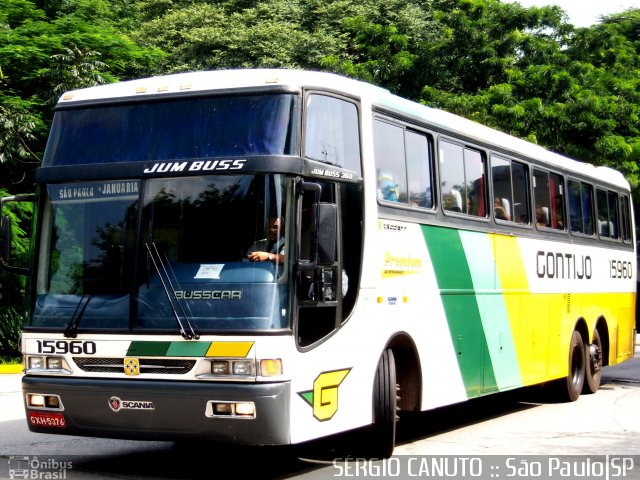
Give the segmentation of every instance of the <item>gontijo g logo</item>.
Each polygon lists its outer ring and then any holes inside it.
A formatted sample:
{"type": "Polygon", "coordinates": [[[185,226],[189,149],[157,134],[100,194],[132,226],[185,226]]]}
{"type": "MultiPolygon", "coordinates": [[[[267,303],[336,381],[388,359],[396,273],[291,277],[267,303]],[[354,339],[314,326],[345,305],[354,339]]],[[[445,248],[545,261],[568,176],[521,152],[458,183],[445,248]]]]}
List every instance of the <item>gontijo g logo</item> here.
{"type": "Polygon", "coordinates": [[[313,390],[298,392],[301,398],[313,407],[313,414],[316,419],[320,421],[330,420],[335,414],[338,408],[338,388],[342,382],[350,372],[351,368],[321,373],[315,380],[313,386],[313,390]]]}

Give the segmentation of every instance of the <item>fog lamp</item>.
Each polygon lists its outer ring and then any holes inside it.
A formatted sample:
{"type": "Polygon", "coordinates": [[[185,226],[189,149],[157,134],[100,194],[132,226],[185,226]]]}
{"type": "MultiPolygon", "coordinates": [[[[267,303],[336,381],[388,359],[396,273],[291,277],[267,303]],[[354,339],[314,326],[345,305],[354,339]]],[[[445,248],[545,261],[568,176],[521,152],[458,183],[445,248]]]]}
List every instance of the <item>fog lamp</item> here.
{"type": "Polygon", "coordinates": [[[255,417],[255,407],[253,403],[249,402],[243,403],[235,403],[235,411],[236,415],[241,416],[246,416],[255,417]]]}
{"type": "Polygon", "coordinates": [[[44,395],[36,394],[28,394],[27,397],[27,402],[29,407],[43,408],[45,405],[45,399],[44,395]]]}
{"type": "Polygon", "coordinates": [[[230,403],[215,403],[214,406],[214,413],[217,415],[230,415],[233,413],[232,404],[230,403]]]}

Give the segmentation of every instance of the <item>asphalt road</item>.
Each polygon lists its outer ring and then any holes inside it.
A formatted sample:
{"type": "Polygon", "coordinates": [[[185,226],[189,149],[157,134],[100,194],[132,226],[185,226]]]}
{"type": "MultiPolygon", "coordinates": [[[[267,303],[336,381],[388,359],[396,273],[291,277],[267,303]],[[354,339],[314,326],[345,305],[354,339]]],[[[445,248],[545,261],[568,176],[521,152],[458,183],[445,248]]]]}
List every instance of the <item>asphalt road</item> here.
{"type": "Polygon", "coordinates": [[[537,474],[536,467],[542,457],[527,457],[531,455],[566,455],[582,459],[586,455],[607,455],[614,459],[621,458],[619,466],[633,467],[622,471],[624,478],[640,478],[640,441],[640,356],[637,351],[635,358],[621,365],[605,368],[602,386],[595,395],[582,395],[575,403],[550,403],[539,388],[518,390],[420,414],[403,415],[398,425],[398,443],[391,463],[361,463],[352,459],[347,462],[333,460],[343,457],[349,444],[358,440],[357,434],[323,440],[295,447],[262,448],[230,448],[201,444],[179,445],[167,442],[142,442],[35,434],[28,431],[22,404],[19,375],[0,375],[0,478],[81,479],[143,479],[236,478],[277,479],[288,478],[321,479],[340,477],[382,478],[407,478],[393,469],[415,456],[452,456],[456,459],[475,458],[485,462],[482,478],[507,478],[511,472],[522,478],[548,478],[537,474]],[[488,468],[490,458],[504,464],[509,459],[503,456],[516,456],[515,465],[488,468]]]}

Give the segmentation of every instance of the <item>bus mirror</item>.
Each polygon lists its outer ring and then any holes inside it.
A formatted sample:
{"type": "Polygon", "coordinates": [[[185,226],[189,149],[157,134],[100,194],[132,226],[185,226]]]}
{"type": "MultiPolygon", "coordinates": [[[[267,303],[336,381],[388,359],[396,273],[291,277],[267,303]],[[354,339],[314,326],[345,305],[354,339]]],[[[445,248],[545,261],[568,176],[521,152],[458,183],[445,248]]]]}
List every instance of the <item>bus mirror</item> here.
{"type": "Polygon", "coordinates": [[[317,263],[320,265],[333,265],[336,259],[337,222],[337,208],[336,204],[330,203],[320,203],[317,210],[318,218],[318,244],[317,263]]]}
{"type": "Polygon", "coordinates": [[[9,215],[3,215],[0,219],[0,263],[4,264],[8,264],[10,259],[11,243],[11,219],[9,215]]]}
{"type": "Polygon", "coordinates": [[[300,243],[298,255],[298,268],[302,271],[314,271],[317,265],[318,237],[318,200],[321,192],[321,188],[319,184],[307,182],[301,182],[299,191],[301,196],[300,209],[300,221],[299,225],[300,243]]]}

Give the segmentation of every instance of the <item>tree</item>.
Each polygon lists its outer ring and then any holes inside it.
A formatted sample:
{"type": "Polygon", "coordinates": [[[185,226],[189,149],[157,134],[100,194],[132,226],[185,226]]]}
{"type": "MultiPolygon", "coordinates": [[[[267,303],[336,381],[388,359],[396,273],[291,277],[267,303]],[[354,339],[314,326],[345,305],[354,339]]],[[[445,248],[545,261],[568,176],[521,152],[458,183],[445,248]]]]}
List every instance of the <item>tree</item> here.
{"type": "MultiPolygon", "coordinates": [[[[52,113],[52,104],[63,90],[88,86],[153,72],[156,60],[162,56],[162,52],[140,47],[118,29],[127,23],[127,0],[104,1],[100,0],[42,0],[39,7],[31,0],[4,0],[0,5],[0,196],[33,192],[33,175],[42,157],[52,113]]],[[[0,272],[0,356],[18,356],[18,338],[24,294],[24,278],[13,276],[9,279],[6,272],[0,272]]],[[[12,217],[14,263],[25,265],[29,235],[27,227],[31,213],[31,203],[15,203],[0,213],[12,217]]]]}
{"type": "MultiPolygon", "coordinates": [[[[534,142],[568,156],[599,165],[607,165],[622,171],[636,190],[639,179],[638,167],[640,138],[638,123],[640,116],[639,49],[636,39],[640,30],[640,11],[634,10],[605,18],[602,23],[586,29],[575,29],[560,21],[562,15],[555,9],[534,9],[522,16],[518,9],[494,1],[474,0],[457,2],[475,15],[473,23],[458,20],[445,53],[443,70],[451,79],[443,81],[426,82],[422,92],[422,102],[445,109],[534,142]],[[479,28],[484,25],[520,25],[510,40],[499,40],[498,27],[493,28],[496,34],[474,41],[479,36],[466,31],[472,25],[479,28]],[[519,24],[508,16],[510,12],[526,21],[519,24]],[[461,50],[466,43],[466,56],[461,50]]],[[[468,13],[453,16],[468,18],[468,13]]]]}
{"type": "Polygon", "coordinates": [[[100,73],[103,71],[108,71],[108,65],[98,60],[100,53],[93,51],[81,50],[74,45],[69,48],[65,48],[65,52],[60,54],[56,54],[51,57],[53,65],[51,72],[52,81],[54,81],[53,94],[50,99],[51,103],[55,103],[60,96],[66,91],[108,83],[108,79],[100,73]]]}
{"type": "MultiPolygon", "coordinates": [[[[50,101],[56,88],[70,87],[74,88],[153,72],[154,64],[162,55],[160,51],[141,48],[117,28],[123,21],[112,12],[111,4],[102,0],[43,1],[41,9],[31,0],[4,0],[0,8],[0,122],[3,127],[0,131],[0,185],[12,191],[32,191],[32,173],[41,158],[52,113],[50,101]]],[[[123,0],[114,5],[126,5],[123,0]]]]}

